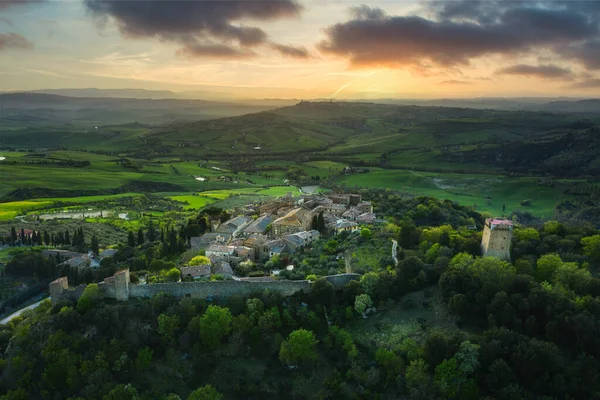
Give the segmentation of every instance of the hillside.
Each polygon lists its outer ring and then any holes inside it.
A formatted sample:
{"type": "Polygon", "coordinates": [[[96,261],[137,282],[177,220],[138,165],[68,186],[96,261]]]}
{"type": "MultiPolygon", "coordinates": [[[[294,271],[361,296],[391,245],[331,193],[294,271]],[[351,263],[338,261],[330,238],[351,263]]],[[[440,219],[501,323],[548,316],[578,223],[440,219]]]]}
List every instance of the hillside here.
{"type": "Polygon", "coordinates": [[[210,119],[257,112],[270,108],[269,106],[207,101],[201,100],[161,99],[120,98],[98,97],[71,97],[52,94],[24,93],[8,93],[1,96],[3,107],[3,127],[8,128],[19,128],[35,126],[43,126],[63,124],[99,125],[118,124],[137,122],[149,124],[156,124],[180,120],[197,120],[210,119]]]}

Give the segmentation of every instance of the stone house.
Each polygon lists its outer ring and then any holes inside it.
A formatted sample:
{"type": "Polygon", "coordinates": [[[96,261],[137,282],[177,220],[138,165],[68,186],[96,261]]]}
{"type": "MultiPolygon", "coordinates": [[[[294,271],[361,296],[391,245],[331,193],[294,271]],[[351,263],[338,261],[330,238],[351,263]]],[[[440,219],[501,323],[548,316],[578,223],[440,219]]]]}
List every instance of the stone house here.
{"type": "Polygon", "coordinates": [[[252,222],[252,218],[245,216],[238,216],[220,224],[216,229],[216,232],[221,233],[225,233],[234,236],[239,232],[251,222],[252,222]]]}
{"type": "Polygon", "coordinates": [[[309,245],[315,241],[320,237],[320,233],[315,230],[311,230],[288,235],[284,236],[284,239],[289,248],[289,252],[292,253],[299,249],[309,245]]]}
{"type": "Polygon", "coordinates": [[[272,236],[279,237],[283,236],[284,234],[288,234],[305,231],[310,228],[312,220],[312,216],[310,211],[300,208],[296,208],[289,212],[284,216],[277,219],[272,223],[272,236]]]}
{"type": "Polygon", "coordinates": [[[52,257],[56,259],[60,259],[60,261],[63,261],[78,257],[82,257],[85,255],[82,253],[74,252],[66,250],[44,249],[46,250],[42,250],[42,255],[49,258],[52,257]]]}
{"type": "Polygon", "coordinates": [[[65,265],[66,264],[70,266],[72,268],[82,269],[83,268],[89,267],[91,262],[90,258],[86,255],[78,257],[74,257],[62,263],[61,265],[65,265]]]}
{"type": "Polygon", "coordinates": [[[233,271],[229,262],[225,261],[217,261],[212,265],[211,269],[211,273],[217,275],[221,275],[227,278],[231,278],[233,275],[233,271]]]}
{"type": "Polygon", "coordinates": [[[286,242],[282,239],[277,239],[268,242],[263,245],[260,249],[259,254],[259,260],[263,261],[267,260],[276,255],[282,256],[288,253],[288,247],[286,242]]]}
{"type": "Polygon", "coordinates": [[[272,222],[275,221],[275,217],[271,215],[265,215],[260,217],[253,221],[249,224],[243,229],[242,234],[246,236],[253,234],[263,234],[267,233],[267,229],[272,222]]]}
{"type": "Polygon", "coordinates": [[[356,221],[360,224],[373,224],[376,220],[376,214],[375,214],[371,212],[367,213],[364,213],[357,217],[356,221]]]}
{"type": "Polygon", "coordinates": [[[239,258],[243,261],[248,260],[252,261],[256,261],[256,257],[255,255],[256,253],[254,248],[243,246],[236,246],[235,249],[235,256],[239,258]]]}
{"type": "Polygon", "coordinates": [[[193,279],[197,279],[206,278],[210,277],[211,273],[211,266],[207,264],[205,265],[196,266],[182,267],[180,268],[182,277],[190,277],[193,279]]]}
{"type": "Polygon", "coordinates": [[[335,223],[329,226],[329,229],[335,234],[339,234],[343,232],[355,232],[359,230],[359,225],[355,222],[343,219],[338,219],[335,223]]]}
{"type": "Polygon", "coordinates": [[[214,243],[223,245],[227,243],[231,238],[231,234],[223,233],[216,233],[210,232],[198,237],[194,237],[190,238],[190,245],[193,250],[200,250],[205,249],[214,243]]]}
{"type": "Polygon", "coordinates": [[[227,258],[233,256],[235,252],[235,247],[231,246],[222,245],[216,244],[210,244],[206,249],[205,253],[206,257],[223,257],[227,258]]]}

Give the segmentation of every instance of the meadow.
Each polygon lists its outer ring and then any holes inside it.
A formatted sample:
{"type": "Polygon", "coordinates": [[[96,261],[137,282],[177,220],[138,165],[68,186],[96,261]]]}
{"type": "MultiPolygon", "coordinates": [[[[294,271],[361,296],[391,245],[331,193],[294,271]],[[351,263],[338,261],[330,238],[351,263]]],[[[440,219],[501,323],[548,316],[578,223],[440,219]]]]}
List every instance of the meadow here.
{"type": "Polygon", "coordinates": [[[509,212],[518,208],[528,211],[539,217],[549,218],[553,216],[555,203],[559,201],[574,197],[563,192],[571,184],[565,181],[556,183],[555,187],[542,186],[538,185],[539,178],[529,177],[513,178],[500,175],[464,174],[420,172],[401,170],[386,170],[373,168],[369,173],[358,174],[341,177],[339,181],[349,187],[366,187],[387,188],[417,195],[423,195],[452,200],[462,205],[475,206],[478,211],[497,215],[501,214],[504,204],[509,212]],[[520,204],[524,200],[531,200],[531,205],[525,207],[520,204]]]}

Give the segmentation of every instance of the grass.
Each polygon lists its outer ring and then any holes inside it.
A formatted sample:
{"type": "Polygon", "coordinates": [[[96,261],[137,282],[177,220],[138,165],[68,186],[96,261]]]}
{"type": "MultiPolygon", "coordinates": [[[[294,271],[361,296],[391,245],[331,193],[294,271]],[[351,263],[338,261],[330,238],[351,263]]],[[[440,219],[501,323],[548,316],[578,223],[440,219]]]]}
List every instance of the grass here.
{"type": "Polygon", "coordinates": [[[196,209],[200,209],[217,201],[216,199],[204,196],[194,195],[183,195],[179,196],[174,196],[168,197],[173,200],[184,203],[189,203],[184,208],[185,210],[196,209]]]}
{"type": "Polygon", "coordinates": [[[51,201],[41,201],[31,200],[29,201],[24,201],[5,203],[0,203],[0,220],[11,220],[17,216],[27,211],[39,210],[48,207],[54,203],[51,201]]]}
{"type": "Polygon", "coordinates": [[[511,178],[500,175],[480,175],[416,172],[401,170],[383,170],[374,168],[368,173],[341,177],[340,182],[350,186],[388,188],[418,195],[432,196],[442,199],[449,199],[463,205],[476,205],[477,211],[498,215],[502,214],[502,207],[504,203],[508,212],[518,208],[529,211],[538,217],[549,218],[553,217],[555,202],[574,197],[563,193],[566,184],[560,184],[555,187],[538,186],[536,177],[518,178],[511,178]],[[522,207],[520,202],[526,199],[532,199],[532,206],[522,207]]]}

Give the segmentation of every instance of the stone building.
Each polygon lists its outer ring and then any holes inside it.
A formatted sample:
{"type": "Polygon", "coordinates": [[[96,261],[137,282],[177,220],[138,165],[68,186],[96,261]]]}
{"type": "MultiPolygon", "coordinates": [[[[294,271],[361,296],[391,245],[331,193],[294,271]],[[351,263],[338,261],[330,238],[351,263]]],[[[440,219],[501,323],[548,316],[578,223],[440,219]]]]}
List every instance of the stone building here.
{"type": "Polygon", "coordinates": [[[312,220],[311,212],[302,208],[295,208],[289,212],[284,216],[279,218],[272,223],[272,235],[279,238],[285,234],[290,234],[305,231],[310,229],[312,220]]]}
{"type": "Polygon", "coordinates": [[[513,227],[513,223],[507,219],[487,218],[485,222],[482,238],[481,247],[483,256],[490,256],[509,261],[510,259],[510,250],[513,227]]]}

